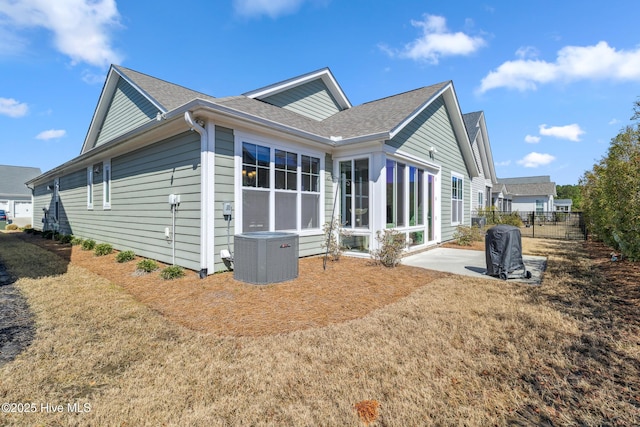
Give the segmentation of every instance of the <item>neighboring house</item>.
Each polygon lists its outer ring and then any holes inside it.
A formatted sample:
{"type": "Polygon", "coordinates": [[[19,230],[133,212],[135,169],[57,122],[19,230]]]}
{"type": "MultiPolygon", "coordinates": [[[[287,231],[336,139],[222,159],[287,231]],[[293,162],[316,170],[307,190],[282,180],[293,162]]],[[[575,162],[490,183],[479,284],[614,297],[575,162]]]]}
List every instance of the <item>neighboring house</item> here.
{"type": "Polygon", "coordinates": [[[485,116],[483,111],[473,113],[463,114],[463,118],[465,123],[477,167],[479,172],[479,176],[473,177],[471,182],[470,205],[473,214],[479,210],[483,210],[491,206],[492,202],[492,194],[493,188],[497,181],[494,163],[486,125],[485,116]]]}
{"type": "Polygon", "coordinates": [[[559,212],[571,212],[572,204],[572,199],[556,199],[554,202],[555,210],[559,212]]]}
{"type": "Polygon", "coordinates": [[[0,165],[0,210],[4,210],[7,214],[7,219],[12,222],[20,226],[26,225],[32,223],[32,209],[31,190],[24,184],[28,181],[41,174],[40,168],[15,166],[0,165]]]}
{"type": "MultiPolygon", "coordinates": [[[[550,176],[534,176],[532,177],[502,178],[498,178],[498,187],[506,198],[510,198],[511,202],[511,210],[503,209],[503,211],[534,212],[538,213],[555,211],[554,204],[554,198],[556,195],[556,184],[550,180],[550,176]]],[[[499,201],[498,197],[493,198],[499,201]]]]}
{"type": "Polygon", "coordinates": [[[492,200],[491,205],[495,207],[498,212],[506,212],[508,213],[512,212],[512,196],[508,192],[507,188],[505,184],[496,183],[496,184],[492,190],[492,200]]]}
{"type": "Polygon", "coordinates": [[[116,248],[170,263],[175,252],[175,264],[207,274],[226,269],[221,252],[233,244],[233,234],[257,231],[285,231],[299,234],[299,256],[322,254],[323,224],[332,218],[333,209],[351,235],[345,242],[352,253],[365,253],[378,247],[376,232],[391,227],[403,232],[410,251],[452,239],[456,226],[471,223],[471,179],[480,177],[452,81],[443,82],[353,107],[328,67],[237,96],[215,98],[114,64],[109,72],[79,156],[31,180],[34,203],[34,225],[112,244],[116,248]],[[180,200],[175,211],[169,203],[180,200]]]}

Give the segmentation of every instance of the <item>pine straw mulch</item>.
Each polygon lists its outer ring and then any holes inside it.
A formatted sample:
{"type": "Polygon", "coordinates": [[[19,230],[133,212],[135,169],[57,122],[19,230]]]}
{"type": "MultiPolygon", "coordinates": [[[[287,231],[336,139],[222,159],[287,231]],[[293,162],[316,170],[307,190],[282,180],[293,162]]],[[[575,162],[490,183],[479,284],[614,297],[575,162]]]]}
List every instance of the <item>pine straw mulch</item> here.
{"type": "Polygon", "coordinates": [[[222,336],[262,336],[320,327],[363,317],[372,311],[392,303],[409,295],[412,291],[448,274],[402,265],[392,269],[373,264],[370,259],[343,257],[337,262],[328,261],[325,272],[322,257],[301,258],[299,264],[299,276],[295,280],[269,285],[253,285],[234,280],[232,272],[215,274],[201,280],[194,271],[187,271],[186,277],[174,280],[162,280],[157,272],[143,275],[135,273],[137,260],[126,263],[117,263],[114,255],[97,257],[90,251],[23,233],[14,233],[15,236],[56,253],[68,261],[95,273],[124,288],[138,300],[172,320],[191,329],[222,336]]]}

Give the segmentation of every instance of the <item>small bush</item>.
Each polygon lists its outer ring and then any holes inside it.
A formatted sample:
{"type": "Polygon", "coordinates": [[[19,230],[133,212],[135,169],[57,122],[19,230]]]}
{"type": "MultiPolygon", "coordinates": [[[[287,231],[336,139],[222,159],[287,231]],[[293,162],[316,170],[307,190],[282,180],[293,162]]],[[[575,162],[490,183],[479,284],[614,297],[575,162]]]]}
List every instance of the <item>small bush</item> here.
{"type": "Polygon", "coordinates": [[[94,255],[97,256],[103,256],[111,254],[113,252],[113,248],[111,244],[106,243],[102,243],[97,245],[96,245],[94,249],[94,255]]]}
{"type": "Polygon", "coordinates": [[[67,244],[71,243],[72,239],[75,238],[71,235],[69,234],[65,234],[60,236],[59,241],[62,244],[67,244]]]}
{"type": "Polygon", "coordinates": [[[28,234],[32,234],[36,231],[32,228],[24,228],[24,230],[23,231],[28,234]]]}
{"type": "Polygon", "coordinates": [[[123,251],[118,253],[115,258],[118,263],[122,263],[131,261],[135,259],[135,255],[134,251],[130,250],[126,250],[128,251],[123,251]]]}
{"type": "Polygon", "coordinates": [[[159,269],[159,267],[156,261],[148,259],[145,259],[138,262],[136,267],[138,268],[136,269],[149,273],[155,271],[159,269]]]}
{"type": "Polygon", "coordinates": [[[53,234],[53,238],[54,240],[59,241],[63,235],[63,234],[58,232],[54,232],[53,234]]]}
{"type": "Polygon", "coordinates": [[[30,224],[28,224],[23,227],[21,228],[24,230],[33,229],[32,225],[30,224]]]}
{"type": "Polygon", "coordinates": [[[53,238],[55,234],[53,230],[45,230],[47,231],[43,231],[41,236],[45,239],[51,239],[53,238]]]}
{"type": "Polygon", "coordinates": [[[522,227],[523,223],[521,218],[518,212],[514,212],[510,213],[502,213],[499,217],[496,223],[497,224],[503,224],[510,225],[518,227],[522,227]]]}
{"type": "Polygon", "coordinates": [[[5,230],[17,230],[19,227],[15,224],[11,223],[13,224],[8,224],[5,226],[5,230]]]}
{"type": "Polygon", "coordinates": [[[84,241],[82,238],[73,236],[70,242],[72,246],[75,246],[82,245],[84,241]]]}
{"type": "Polygon", "coordinates": [[[184,269],[181,267],[177,266],[173,265],[175,266],[169,266],[162,270],[161,274],[160,274],[163,279],[167,280],[171,280],[182,277],[185,275],[184,269]]]}
{"type": "Polygon", "coordinates": [[[342,224],[339,218],[335,218],[332,223],[330,220],[323,225],[323,240],[320,247],[325,250],[329,257],[333,261],[338,261],[340,258],[345,248],[342,245],[341,241],[343,237],[347,237],[351,234],[342,228],[342,224]]]}
{"type": "Polygon", "coordinates": [[[478,241],[482,241],[484,237],[483,230],[478,227],[472,226],[461,226],[463,225],[457,227],[454,233],[453,237],[458,245],[465,246],[470,246],[473,242],[478,241]]]}
{"type": "Polygon", "coordinates": [[[82,246],[82,250],[88,250],[86,251],[93,250],[95,249],[96,244],[95,240],[89,239],[85,240],[84,240],[81,245],[82,246]]]}
{"type": "Polygon", "coordinates": [[[379,230],[376,234],[376,239],[379,243],[380,247],[379,249],[371,252],[372,257],[376,263],[380,263],[386,267],[396,267],[400,262],[402,253],[406,246],[406,238],[405,234],[393,229],[387,229],[382,232],[379,230]]]}

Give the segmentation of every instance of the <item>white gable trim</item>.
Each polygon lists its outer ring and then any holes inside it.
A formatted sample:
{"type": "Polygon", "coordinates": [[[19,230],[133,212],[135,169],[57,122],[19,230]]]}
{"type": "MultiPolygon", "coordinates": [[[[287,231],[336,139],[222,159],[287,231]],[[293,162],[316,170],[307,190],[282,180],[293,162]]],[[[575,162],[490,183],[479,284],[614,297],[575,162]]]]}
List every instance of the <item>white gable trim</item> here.
{"type": "Polygon", "coordinates": [[[262,99],[290,89],[294,87],[299,86],[320,78],[327,87],[339,106],[343,109],[347,109],[353,107],[349,101],[331,72],[327,67],[326,68],[290,79],[245,93],[242,95],[255,99],[262,99]]]}
{"type": "Polygon", "coordinates": [[[94,147],[99,134],[100,128],[104,121],[112,98],[116,90],[119,79],[121,78],[133,87],[140,93],[162,113],[166,113],[168,111],[152,97],[122,73],[118,71],[117,67],[112,66],[109,71],[105,84],[101,93],[84,142],[82,147],[81,154],[82,154],[94,147]]]}

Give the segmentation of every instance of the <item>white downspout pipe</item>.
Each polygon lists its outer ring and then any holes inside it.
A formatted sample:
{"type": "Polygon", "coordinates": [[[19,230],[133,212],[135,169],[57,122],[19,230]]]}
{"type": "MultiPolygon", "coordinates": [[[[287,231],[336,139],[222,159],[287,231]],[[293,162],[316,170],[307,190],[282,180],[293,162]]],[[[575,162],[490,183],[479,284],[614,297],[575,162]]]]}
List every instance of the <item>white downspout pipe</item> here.
{"type": "Polygon", "coordinates": [[[208,258],[207,241],[209,235],[208,224],[208,218],[209,214],[208,209],[209,202],[207,198],[209,181],[209,167],[205,157],[206,155],[208,143],[208,135],[206,129],[195,121],[190,111],[186,111],[184,115],[185,122],[189,125],[191,130],[194,130],[200,134],[201,146],[201,224],[200,228],[201,232],[200,243],[200,278],[205,278],[207,275],[207,262],[208,258]]]}

